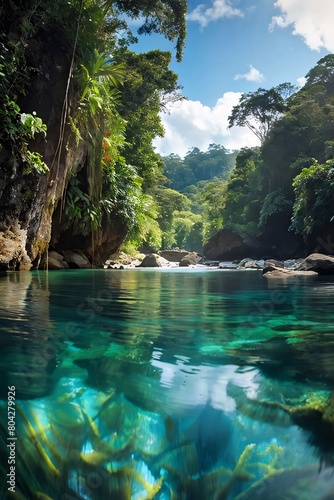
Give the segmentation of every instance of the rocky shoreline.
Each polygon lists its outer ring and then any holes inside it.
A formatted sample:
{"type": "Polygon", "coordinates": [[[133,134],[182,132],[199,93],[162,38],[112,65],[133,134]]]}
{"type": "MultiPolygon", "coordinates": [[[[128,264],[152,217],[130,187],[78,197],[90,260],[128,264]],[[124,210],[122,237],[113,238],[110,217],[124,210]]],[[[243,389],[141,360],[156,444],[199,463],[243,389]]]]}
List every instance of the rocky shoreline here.
{"type": "MultiPolygon", "coordinates": [[[[268,279],[273,278],[285,279],[290,277],[299,276],[311,277],[320,274],[334,274],[334,257],[318,253],[314,253],[308,256],[304,259],[289,259],[284,261],[280,261],[275,259],[265,259],[256,260],[249,258],[245,258],[239,261],[226,261],[222,262],[211,260],[195,252],[189,252],[185,250],[165,250],[158,253],[138,254],[134,257],[121,252],[112,256],[101,266],[105,269],[162,268],[175,268],[179,267],[190,268],[202,268],[226,270],[255,270],[262,271],[263,276],[268,279]]],[[[97,266],[92,266],[88,258],[79,250],[64,250],[60,253],[54,251],[48,252],[47,269],[51,270],[72,269],[86,269],[97,268],[97,266]]]]}

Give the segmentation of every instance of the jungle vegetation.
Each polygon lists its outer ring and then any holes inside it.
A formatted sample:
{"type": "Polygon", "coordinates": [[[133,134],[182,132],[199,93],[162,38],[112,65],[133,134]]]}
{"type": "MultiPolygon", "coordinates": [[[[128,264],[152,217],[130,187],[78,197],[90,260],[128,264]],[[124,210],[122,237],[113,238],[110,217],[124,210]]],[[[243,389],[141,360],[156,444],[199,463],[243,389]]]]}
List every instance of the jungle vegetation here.
{"type": "MultiPolygon", "coordinates": [[[[210,151],[201,154],[195,147],[181,162],[184,168],[180,169],[180,159],[174,155],[164,158],[166,175],[172,183],[172,187],[182,192],[191,201],[191,211],[202,214],[201,238],[205,242],[217,229],[226,228],[240,235],[249,246],[268,237],[275,239],[275,229],[282,228],[285,232],[299,235],[305,248],[315,246],[318,240],[325,240],[333,233],[334,209],[334,55],[330,54],[321,59],[307,74],[305,85],[299,90],[287,82],[268,90],[262,89],[243,95],[238,105],[234,107],[229,118],[229,125],[248,126],[262,142],[258,148],[243,148],[236,154],[226,154],[226,159],[235,159],[235,166],[232,170],[229,163],[219,171],[212,170],[212,179],[208,181],[198,177],[202,172],[195,161],[210,155],[210,151]]],[[[210,166],[204,163],[209,178],[210,166]]],[[[222,146],[214,146],[214,150],[221,151],[222,146]]],[[[196,221],[198,229],[201,222],[196,221]]]]}
{"type": "MultiPolygon", "coordinates": [[[[186,34],[187,0],[132,1],[104,0],[56,0],[52,2],[36,0],[21,1],[8,0],[0,5],[0,119],[2,126],[0,132],[0,151],[4,159],[3,168],[8,170],[8,177],[26,176],[27,181],[46,175],[53,189],[62,230],[69,230],[78,235],[91,235],[99,228],[112,224],[130,240],[139,246],[143,241],[157,248],[161,243],[161,231],[156,220],[158,209],[152,190],[162,176],[162,160],[152,147],[152,140],[164,133],[159,114],[171,100],[183,99],[182,91],[177,82],[177,75],[169,69],[171,58],[181,61],[186,34]],[[65,77],[66,81],[59,126],[59,138],[51,136],[43,119],[34,109],[39,102],[30,97],[39,91],[31,87],[38,85],[51,96],[47,107],[57,107],[52,101],[65,77]],[[138,30],[139,35],[158,33],[174,43],[174,53],[155,50],[145,53],[135,53],[130,48],[137,40],[137,35],[128,27],[128,21],[139,19],[143,21],[138,30]],[[79,148],[83,145],[90,151],[84,169],[75,164],[69,173],[61,167],[67,150],[79,148]],[[42,136],[54,146],[54,157],[47,163],[38,150],[38,142],[42,136]],[[43,52],[47,46],[50,51],[50,64],[60,80],[51,81],[43,52]],[[68,138],[70,134],[75,137],[76,145],[68,138]],[[6,167],[7,157],[11,159],[10,166],[6,167]]],[[[33,195],[31,188],[26,202],[31,202],[33,195]]]]}
{"type": "Polygon", "coordinates": [[[262,143],[258,148],[227,151],[223,145],[211,144],[205,152],[194,147],[182,158],[174,154],[164,157],[158,156],[152,144],[153,139],[164,134],[160,116],[169,102],[184,99],[176,74],[168,68],[173,56],[181,62],[186,33],[187,0],[132,1],[104,0],[56,0],[52,2],[36,0],[20,1],[6,0],[0,8],[0,122],[0,150],[10,151],[24,177],[47,175],[60,162],[64,144],[65,128],[69,127],[77,143],[85,141],[90,149],[86,175],[74,170],[69,177],[61,181],[61,210],[66,219],[65,229],[71,228],[74,233],[88,235],[98,228],[117,219],[124,231],[126,241],[138,248],[154,250],[178,246],[197,251],[218,229],[227,228],[239,234],[248,244],[268,234],[268,228],[280,224],[293,233],[299,234],[306,244],[325,232],[334,219],[334,136],[334,55],[326,55],[306,76],[306,84],[299,90],[287,82],[270,89],[261,89],[244,95],[229,117],[229,126],[248,126],[262,143]],[[66,55],[68,78],[60,123],[60,134],[52,163],[46,163],[34,145],[34,139],[48,135],[47,126],[28,104],[32,82],[38,72],[38,52],[32,53],[34,40],[54,39],[66,55]],[[154,50],[146,53],[137,53],[130,50],[137,36],[128,26],[127,19],[143,19],[138,34],[159,33],[174,43],[175,53],[154,50]]]}

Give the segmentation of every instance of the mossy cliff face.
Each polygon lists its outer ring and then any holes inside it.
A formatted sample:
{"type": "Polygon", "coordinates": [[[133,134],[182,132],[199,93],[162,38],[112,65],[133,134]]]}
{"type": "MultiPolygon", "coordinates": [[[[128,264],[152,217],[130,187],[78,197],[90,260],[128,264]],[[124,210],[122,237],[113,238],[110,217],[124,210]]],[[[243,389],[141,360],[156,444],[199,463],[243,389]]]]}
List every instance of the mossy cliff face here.
{"type": "Polygon", "coordinates": [[[70,59],[63,46],[63,41],[54,33],[29,40],[26,49],[26,58],[29,65],[35,69],[31,74],[26,95],[17,97],[21,111],[29,113],[35,112],[47,126],[47,134],[45,138],[39,133],[29,145],[29,150],[40,153],[49,170],[46,174],[27,173],[24,164],[20,162],[10,149],[0,148],[0,270],[8,269],[23,270],[34,268],[43,268],[45,255],[48,247],[67,248],[80,248],[90,257],[95,256],[98,263],[119,247],[125,235],[123,229],[104,224],[99,233],[94,235],[94,244],[91,235],[84,237],[74,235],[64,213],[64,200],[67,185],[71,177],[81,171],[82,180],[87,177],[87,161],[91,149],[84,133],[78,142],[69,124],[68,116],[74,116],[78,105],[78,93],[73,77],[69,78],[70,70],[70,59]]]}

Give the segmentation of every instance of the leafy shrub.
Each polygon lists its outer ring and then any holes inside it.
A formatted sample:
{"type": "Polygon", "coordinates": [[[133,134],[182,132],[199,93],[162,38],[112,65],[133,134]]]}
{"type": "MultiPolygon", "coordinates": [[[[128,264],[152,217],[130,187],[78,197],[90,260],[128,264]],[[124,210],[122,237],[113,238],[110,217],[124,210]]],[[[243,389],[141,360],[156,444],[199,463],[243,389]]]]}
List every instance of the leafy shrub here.
{"type": "Polygon", "coordinates": [[[291,207],[291,202],[288,200],[286,198],[281,190],[277,190],[270,193],[265,197],[260,213],[259,226],[265,226],[270,218],[271,217],[276,214],[283,212],[286,208],[291,207]]]}

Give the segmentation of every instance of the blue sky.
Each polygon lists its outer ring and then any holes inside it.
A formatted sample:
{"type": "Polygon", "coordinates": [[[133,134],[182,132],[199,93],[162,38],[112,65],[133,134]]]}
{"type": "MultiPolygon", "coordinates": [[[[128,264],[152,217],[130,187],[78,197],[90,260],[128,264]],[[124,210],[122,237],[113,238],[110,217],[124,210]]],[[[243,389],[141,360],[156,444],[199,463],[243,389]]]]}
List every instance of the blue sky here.
{"type": "MultiPolygon", "coordinates": [[[[227,118],[232,108],[238,101],[242,92],[254,91],[260,87],[269,88],[284,82],[302,85],[305,76],[321,57],[334,51],[334,31],[332,27],[334,16],[334,0],[202,0],[190,0],[187,25],[188,33],[182,63],[177,63],[174,55],[171,67],[179,76],[179,82],[188,100],[177,105],[162,117],[166,132],[165,139],[158,139],[155,143],[158,152],[162,154],[176,153],[182,156],[192,147],[196,146],[205,151],[209,144],[213,142],[221,144],[230,149],[256,145],[257,141],[250,131],[235,127],[227,131],[227,118]]],[[[156,48],[173,51],[173,44],[157,35],[141,37],[139,45],[135,50],[148,51],[156,48]]]]}

